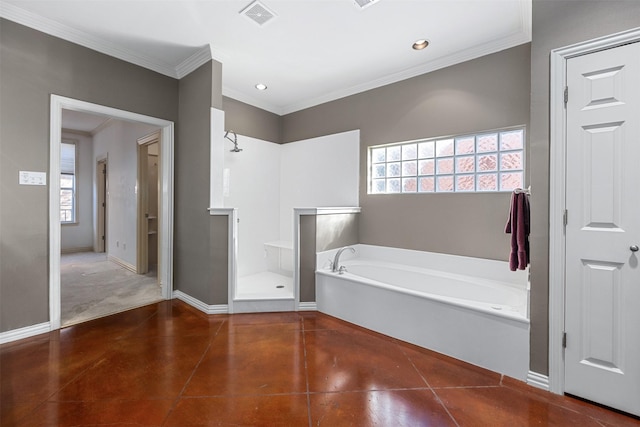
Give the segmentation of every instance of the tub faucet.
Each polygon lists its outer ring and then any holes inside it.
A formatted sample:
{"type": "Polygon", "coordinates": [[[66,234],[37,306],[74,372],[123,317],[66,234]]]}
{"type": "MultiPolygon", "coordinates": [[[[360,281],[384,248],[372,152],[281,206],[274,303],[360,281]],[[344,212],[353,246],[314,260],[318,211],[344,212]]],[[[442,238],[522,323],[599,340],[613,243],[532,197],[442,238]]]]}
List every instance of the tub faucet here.
{"type": "Polygon", "coordinates": [[[355,253],[356,252],[354,248],[349,246],[347,246],[338,250],[334,258],[332,265],[332,272],[338,272],[340,269],[339,260],[341,255],[343,251],[348,250],[349,250],[353,253],[355,253]]]}

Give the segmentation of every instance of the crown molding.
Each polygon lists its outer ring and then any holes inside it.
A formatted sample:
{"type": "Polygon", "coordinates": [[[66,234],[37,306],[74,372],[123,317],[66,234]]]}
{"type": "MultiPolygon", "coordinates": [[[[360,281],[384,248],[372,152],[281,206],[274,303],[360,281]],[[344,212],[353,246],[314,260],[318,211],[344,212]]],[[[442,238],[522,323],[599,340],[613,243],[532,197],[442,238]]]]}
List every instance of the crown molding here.
{"type": "Polygon", "coordinates": [[[525,31],[522,31],[505,38],[470,48],[452,55],[447,56],[409,69],[360,84],[336,91],[330,92],[318,97],[306,100],[302,102],[290,104],[279,109],[282,115],[288,114],[342,98],[360,93],[421,75],[494,53],[532,41],[531,40],[531,34],[527,35],[525,31]]]}
{"type": "Polygon", "coordinates": [[[222,91],[224,96],[231,98],[235,100],[239,101],[275,114],[281,116],[285,114],[285,112],[283,108],[276,105],[247,95],[243,92],[238,91],[231,88],[227,86],[223,86],[222,91]]]}
{"type": "MultiPolygon", "coordinates": [[[[284,115],[332,101],[414,77],[494,53],[526,43],[532,42],[532,5],[530,0],[520,0],[520,26],[519,30],[504,38],[470,48],[452,55],[409,69],[358,85],[325,94],[318,97],[280,107],[272,107],[271,112],[280,111],[276,114],[284,115]]],[[[249,103],[251,101],[242,101],[249,103]]]]}
{"type": "Polygon", "coordinates": [[[171,77],[176,78],[176,69],[169,64],[147,57],[141,55],[103,39],[93,36],[89,34],[25,10],[8,3],[0,2],[0,16],[9,20],[47,34],[82,46],[96,51],[159,73],[171,77]]]}
{"type": "Polygon", "coordinates": [[[67,128],[62,127],[64,128],[61,128],[61,132],[64,134],[69,134],[83,136],[87,137],[91,137],[93,136],[91,132],[67,128]]]}
{"type": "MultiPolygon", "coordinates": [[[[279,115],[284,115],[397,82],[516,46],[531,41],[531,21],[532,9],[531,2],[527,0],[520,0],[521,18],[519,31],[499,40],[473,47],[464,51],[371,81],[324,94],[318,97],[282,106],[256,98],[223,85],[223,95],[279,115]]],[[[143,56],[123,47],[27,11],[13,5],[0,1],[0,16],[7,19],[45,33],[142,67],[170,77],[179,79],[189,74],[210,60],[214,59],[223,63],[229,56],[216,50],[209,45],[200,48],[194,53],[176,66],[143,56]]]]}
{"type": "Polygon", "coordinates": [[[180,79],[186,76],[207,62],[213,59],[212,51],[209,45],[207,45],[199,49],[192,55],[187,58],[182,62],[175,67],[175,77],[180,79]]]}

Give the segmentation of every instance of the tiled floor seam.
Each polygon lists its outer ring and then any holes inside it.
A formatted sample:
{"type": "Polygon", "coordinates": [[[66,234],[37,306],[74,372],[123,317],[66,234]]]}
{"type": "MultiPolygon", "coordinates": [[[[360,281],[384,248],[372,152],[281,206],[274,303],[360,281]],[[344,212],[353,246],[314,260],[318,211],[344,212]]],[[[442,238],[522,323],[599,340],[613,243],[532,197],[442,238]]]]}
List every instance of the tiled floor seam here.
{"type": "Polygon", "coordinates": [[[308,423],[309,427],[312,427],[311,404],[310,399],[309,374],[308,370],[307,357],[306,332],[304,322],[304,317],[300,316],[303,344],[303,356],[305,373],[306,387],[307,410],[308,414],[308,423]]]}
{"type": "Polygon", "coordinates": [[[420,376],[429,389],[433,394],[436,400],[442,407],[449,416],[456,426],[460,427],[459,424],[452,414],[438,395],[433,387],[429,383],[423,374],[418,368],[415,364],[411,357],[407,354],[402,346],[400,346],[401,351],[407,358],[412,365],[415,370],[420,376]]]}
{"type": "MultiPolygon", "coordinates": [[[[200,365],[211,347],[213,340],[217,334],[217,331],[215,336],[209,337],[209,342],[202,354],[182,388],[174,400],[174,401],[166,415],[163,420],[161,425],[165,425],[171,414],[174,410],[182,397],[184,392],[194,375],[200,365]]],[[[226,320],[222,322],[219,328],[226,322],[226,320]]]]}
{"type": "MultiPolygon", "coordinates": [[[[550,400],[544,399],[540,396],[535,396],[538,398],[545,401],[547,403],[554,406],[578,414],[582,414],[579,410],[571,408],[562,404],[558,402],[554,402],[550,400]]],[[[591,415],[586,416],[591,419],[598,424],[604,427],[607,427],[607,424],[602,420],[596,417],[591,415]]],[[[502,384],[501,380],[501,386],[524,395],[527,394],[526,391],[522,390],[502,384]]]]}
{"type": "Polygon", "coordinates": [[[460,427],[460,425],[453,415],[449,410],[445,404],[437,393],[435,389],[432,388],[431,391],[433,393],[436,400],[444,409],[454,423],[457,427],[460,427]]]}
{"type": "Polygon", "coordinates": [[[34,414],[41,407],[49,402],[58,402],[58,400],[51,400],[51,398],[60,392],[70,384],[72,383],[81,376],[88,371],[99,364],[101,360],[104,360],[104,356],[111,350],[105,350],[101,355],[97,356],[95,360],[91,363],[84,369],[83,369],[69,380],[54,391],[53,391],[45,398],[34,406],[29,413],[26,414],[17,421],[21,422],[28,419],[28,417],[34,414]]]}

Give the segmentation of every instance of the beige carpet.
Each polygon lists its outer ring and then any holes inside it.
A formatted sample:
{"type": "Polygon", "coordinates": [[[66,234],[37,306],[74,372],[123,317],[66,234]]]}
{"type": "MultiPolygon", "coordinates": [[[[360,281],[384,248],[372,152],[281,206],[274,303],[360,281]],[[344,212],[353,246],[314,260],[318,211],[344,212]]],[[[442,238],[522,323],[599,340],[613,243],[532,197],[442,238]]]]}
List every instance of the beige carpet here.
{"type": "Polygon", "coordinates": [[[137,275],[114,263],[109,261],[105,253],[82,252],[84,253],[65,254],[61,255],[61,325],[65,326],[116,313],[156,302],[162,300],[161,288],[157,281],[157,273],[153,271],[145,275],[137,275]]]}

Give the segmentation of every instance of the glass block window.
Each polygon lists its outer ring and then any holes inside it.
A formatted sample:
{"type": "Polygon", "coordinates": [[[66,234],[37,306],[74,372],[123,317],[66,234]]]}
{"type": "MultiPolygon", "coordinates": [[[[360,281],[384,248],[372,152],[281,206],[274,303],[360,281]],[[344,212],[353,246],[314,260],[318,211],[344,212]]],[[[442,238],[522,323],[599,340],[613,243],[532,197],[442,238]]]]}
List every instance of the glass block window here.
{"type": "Polygon", "coordinates": [[[474,134],[407,142],[369,147],[369,194],[410,193],[483,192],[510,191],[524,186],[524,127],[520,127],[474,134]]]}

